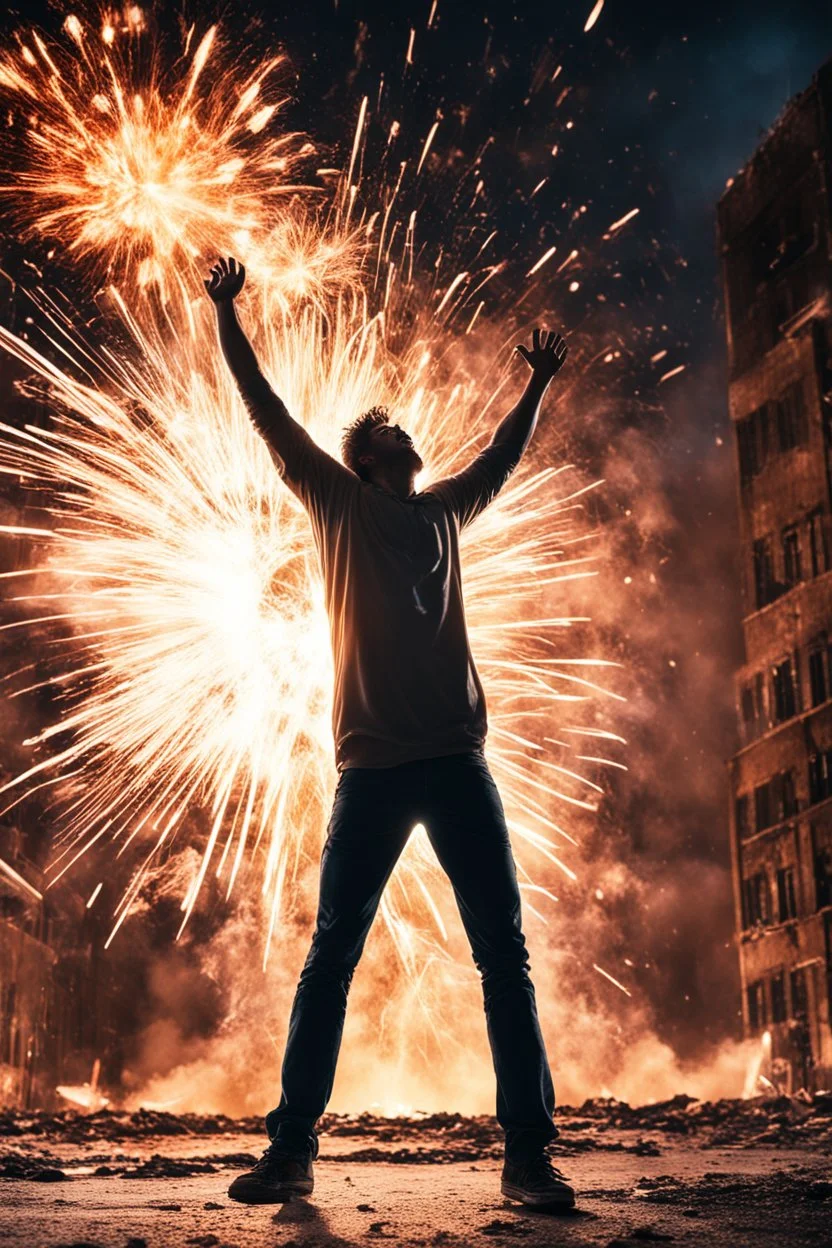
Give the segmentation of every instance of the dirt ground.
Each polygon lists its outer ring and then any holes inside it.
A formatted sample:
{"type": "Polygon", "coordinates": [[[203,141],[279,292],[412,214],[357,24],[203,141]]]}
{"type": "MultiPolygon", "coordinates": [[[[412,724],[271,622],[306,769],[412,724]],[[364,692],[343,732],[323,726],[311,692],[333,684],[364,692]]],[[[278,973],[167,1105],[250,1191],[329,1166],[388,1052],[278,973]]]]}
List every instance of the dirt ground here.
{"type": "Polygon", "coordinates": [[[500,1137],[493,1119],[435,1115],[412,1119],[329,1116],[323,1125],[314,1196],[281,1206],[245,1207],[227,1200],[226,1187],[236,1173],[250,1165],[265,1143],[259,1122],[167,1114],[0,1114],[0,1241],[16,1248],[319,1248],[343,1248],[385,1241],[404,1246],[509,1245],[632,1248],[641,1243],[770,1248],[832,1248],[832,1096],[814,1102],[785,1099],[705,1105],[683,1098],[638,1110],[606,1100],[559,1112],[558,1163],[578,1189],[578,1208],[570,1216],[535,1215],[505,1200],[499,1191],[500,1137]]]}

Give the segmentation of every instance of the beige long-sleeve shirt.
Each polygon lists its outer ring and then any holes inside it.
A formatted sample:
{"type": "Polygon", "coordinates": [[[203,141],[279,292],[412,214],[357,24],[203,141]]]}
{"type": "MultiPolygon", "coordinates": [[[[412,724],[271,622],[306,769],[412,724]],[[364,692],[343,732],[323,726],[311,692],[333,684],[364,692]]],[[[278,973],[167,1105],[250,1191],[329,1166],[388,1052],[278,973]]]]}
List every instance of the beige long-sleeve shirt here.
{"type": "Polygon", "coordinates": [[[481,747],[488,731],[485,698],[469,645],[464,611],[459,552],[459,530],[475,519],[500,490],[518,462],[522,449],[507,442],[488,446],[465,470],[405,499],[362,480],[320,448],[288,412],[262,377],[240,388],[254,423],[266,440],[282,478],[308,511],[323,575],[334,662],[333,730],[337,768],[384,768],[414,760],[458,753],[481,747]]]}

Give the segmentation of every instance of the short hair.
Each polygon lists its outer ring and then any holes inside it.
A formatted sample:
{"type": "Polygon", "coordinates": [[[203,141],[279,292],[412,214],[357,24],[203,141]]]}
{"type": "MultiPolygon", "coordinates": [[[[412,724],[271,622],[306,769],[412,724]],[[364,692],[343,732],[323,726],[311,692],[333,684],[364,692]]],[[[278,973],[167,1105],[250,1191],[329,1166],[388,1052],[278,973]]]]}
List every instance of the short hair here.
{"type": "Polygon", "coordinates": [[[368,452],[370,445],[370,435],[373,429],[380,425],[389,423],[388,409],[384,406],[372,406],[345,428],[342,436],[341,447],[342,458],[346,466],[364,481],[370,480],[367,466],[360,462],[360,457],[368,452]]]}

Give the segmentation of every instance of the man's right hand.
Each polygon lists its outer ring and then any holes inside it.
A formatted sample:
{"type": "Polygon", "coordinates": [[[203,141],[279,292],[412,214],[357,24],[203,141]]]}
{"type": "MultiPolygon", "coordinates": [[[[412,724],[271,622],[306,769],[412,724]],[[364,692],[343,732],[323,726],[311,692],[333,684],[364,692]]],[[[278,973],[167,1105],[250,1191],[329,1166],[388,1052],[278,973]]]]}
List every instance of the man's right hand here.
{"type": "Polygon", "coordinates": [[[207,292],[213,301],[217,304],[231,301],[238,296],[243,287],[245,279],[245,268],[232,257],[226,259],[220,258],[211,270],[211,277],[204,282],[207,292]]]}

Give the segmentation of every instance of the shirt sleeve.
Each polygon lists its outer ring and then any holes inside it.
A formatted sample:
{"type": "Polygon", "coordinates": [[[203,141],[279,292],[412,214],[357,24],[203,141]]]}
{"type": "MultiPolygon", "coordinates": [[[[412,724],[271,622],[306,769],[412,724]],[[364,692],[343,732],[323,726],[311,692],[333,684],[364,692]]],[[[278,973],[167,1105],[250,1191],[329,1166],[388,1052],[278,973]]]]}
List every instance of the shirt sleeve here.
{"type": "Polygon", "coordinates": [[[240,387],[242,397],[254,425],[265,441],[279,473],[286,484],[309,511],[323,518],[332,508],[338,508],[346,493],[358,483],[357,477],[320,447],[294,418],[261,373],[240,387]]]}
{"type": "Polygon", "coordinates": [[[442,479],[429,487],[428,492],[438,495],[456,517],[461,530],[480,515],[504,486],[519,462],[521,451],[509,443],[489,444],[467,467],[457,474],[442,479]]]}

